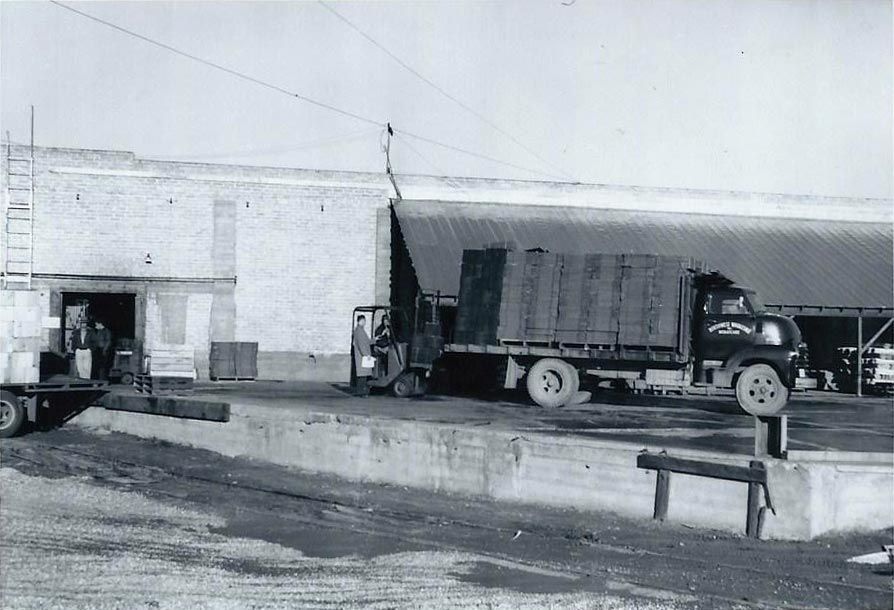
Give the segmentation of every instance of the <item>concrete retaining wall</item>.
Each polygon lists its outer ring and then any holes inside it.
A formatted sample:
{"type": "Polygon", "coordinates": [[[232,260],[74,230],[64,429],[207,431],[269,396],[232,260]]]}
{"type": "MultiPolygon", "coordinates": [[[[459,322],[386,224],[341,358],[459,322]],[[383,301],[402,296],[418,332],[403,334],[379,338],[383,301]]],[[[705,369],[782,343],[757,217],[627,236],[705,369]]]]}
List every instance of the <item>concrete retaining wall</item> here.
{"type": "MultiPolygon", "coordinates": [[[[309,409],[231,404],[231,421],[225,424],[167,418],[91,408],[74,420],[77,425],[132,434],[207,449],[229,456],[242,456],[360,481],[383,482],[445,492],[483,496],[500,500],[599,511],[609,511],[630,517],[651,518],[656,473],[635,468],[636,456],[644,447],[623,443],[484,428],[332,414],[309,409]]],[[[891,464],[874,465],[768,461],[769,485],[778,515],[767,514],[764,536],[783,539],[807,539],[830,532],[889,528],[894,520],[894,469],[891,464]]],[[[671,476],[669,521],[745,533],[746,484],[675,474],[671,476]]],[[[693,451],[674,451],[672,455],[746,465],[749,456],[732,456],[693,451]]]]}

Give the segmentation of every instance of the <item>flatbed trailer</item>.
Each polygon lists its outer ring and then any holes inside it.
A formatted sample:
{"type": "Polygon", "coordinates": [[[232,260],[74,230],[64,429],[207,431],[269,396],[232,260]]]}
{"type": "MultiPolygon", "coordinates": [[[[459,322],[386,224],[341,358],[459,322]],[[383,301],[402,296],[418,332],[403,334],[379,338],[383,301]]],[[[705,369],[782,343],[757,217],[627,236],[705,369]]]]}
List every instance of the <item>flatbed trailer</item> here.
{"type": "Polygon", "coordinates": [[[85,379],[64,375],[53,375],[36,382],[6,383],[0,389],[0,438],[8,438],[18,433],[26,422],[36,423],[43,415],[64,420],[93,403],[107,392],[108,382],[100,380],[85,379]]]}

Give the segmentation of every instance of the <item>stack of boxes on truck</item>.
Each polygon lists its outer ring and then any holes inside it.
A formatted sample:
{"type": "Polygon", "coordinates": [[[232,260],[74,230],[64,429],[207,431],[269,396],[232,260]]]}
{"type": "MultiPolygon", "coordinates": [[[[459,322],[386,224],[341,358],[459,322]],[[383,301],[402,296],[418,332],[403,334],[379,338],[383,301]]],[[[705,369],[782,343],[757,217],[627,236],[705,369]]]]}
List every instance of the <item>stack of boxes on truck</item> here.
{"type": "Polygon", "coordinates": [[[492,344],[556,344],[561,346],[602,348],[618,346],[674,350],[686,349],[678,344],[688,327],[681,330],[681,315],[689,311],[687,283],[683,278],[699,265],[689,258],[623,254],[557,254],[539,251],[519,252],[492,249],[465,251],[454,342],[459,343],[492,344]]]}
{"type": "Polygon", "coordinates": [[[19,383],[39,383],[42,322],[42,310],[40,304],[40,295],[37,291],[14,290],[0,290],[0,383],[6,384],[19,383]]]}
{"type": "Polygon", "coordinates": [[[453,340],[457,343],[478,344],[491,344],[495,343],[502,299],[504,271],[507,259],[507,251],[503,249],[488,249],[486,250],[465,250],[463,254],[460,289],[457,301],[462,305],[458,308],[453,340]]]}
{"type": "Polygon", "coordinates": [[[555,339],[555,332],[559,309],[560,284],[562,269],[562,255],[539,251],[507,252],[502,283],[502,299],[499,305],[499,323],[496,337],[503,342],[552,343],[555,339]]]}

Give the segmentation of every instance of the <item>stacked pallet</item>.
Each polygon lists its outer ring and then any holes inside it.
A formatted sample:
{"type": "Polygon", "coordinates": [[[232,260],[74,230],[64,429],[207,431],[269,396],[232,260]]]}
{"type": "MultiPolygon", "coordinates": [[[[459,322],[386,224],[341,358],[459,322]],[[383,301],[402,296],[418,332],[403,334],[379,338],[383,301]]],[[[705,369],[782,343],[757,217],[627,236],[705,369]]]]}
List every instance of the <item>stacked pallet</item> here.
{"type": "Polygon", "coordinates": [[[36,291],[12,290],[0,290],[0,384],[23,383],[35,383],[39,381],[40,350],[42,326],[42,312],[40,304],[40,293],[36,291]]]}
{"type": "Polygon", "coordinates": [[[504,270],[508,252],[504,249],[488,249],[484,250],[465,250],[463,256],[457,316],[453,340],[458,343],[479,344],[493,344],[496,340],[502,297],[504,270]]]}
{"type": "Polygon", "coordinates": [[[555,340],[563,256],[543,251],[507,252],[502,281],[502,298],[499,304],[499,324],[496,335],[499,340],[506,343],[551,343],[555,340]]]}
{"type": "MultiPolygon", "coordinates": [[[[860,363],[861,369],[863,390],[871,393],[888,394],[894,392],[894,347],[887,345],[865,349],[860,363]]],[[[834,380],[841,391],[855,391],[857,381],[857,347],[839,347],[836,351],[837,367],[834,380]]]]}
{"type": "Polygon", "coordinates": [[[159,395],[192,394],[194,382],[192,378],[182,377],[159,376],[147,375],[143,374],[141,375],[135,375],[133,384],[136,391],[141,394],[152,395],[157,396],[159,395]]]}

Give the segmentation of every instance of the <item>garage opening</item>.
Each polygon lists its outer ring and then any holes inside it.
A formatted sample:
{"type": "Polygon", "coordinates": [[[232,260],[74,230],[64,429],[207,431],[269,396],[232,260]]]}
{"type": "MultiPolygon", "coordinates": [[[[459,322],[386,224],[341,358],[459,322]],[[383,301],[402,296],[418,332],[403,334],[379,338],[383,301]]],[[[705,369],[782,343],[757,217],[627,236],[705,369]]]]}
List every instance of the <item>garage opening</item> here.
{"type": "Polygon", "coordinates": [[[81,320],[87,320],[90,325],[100,322],[111,331],[114,345],[120,341],[132,343],[135,337],[135,308],[136,294],[122,293],[82,293],[66,292],[61,294],[64,314],[61,351],[67,351],[73,331],[78,328],[81,320]]]}

